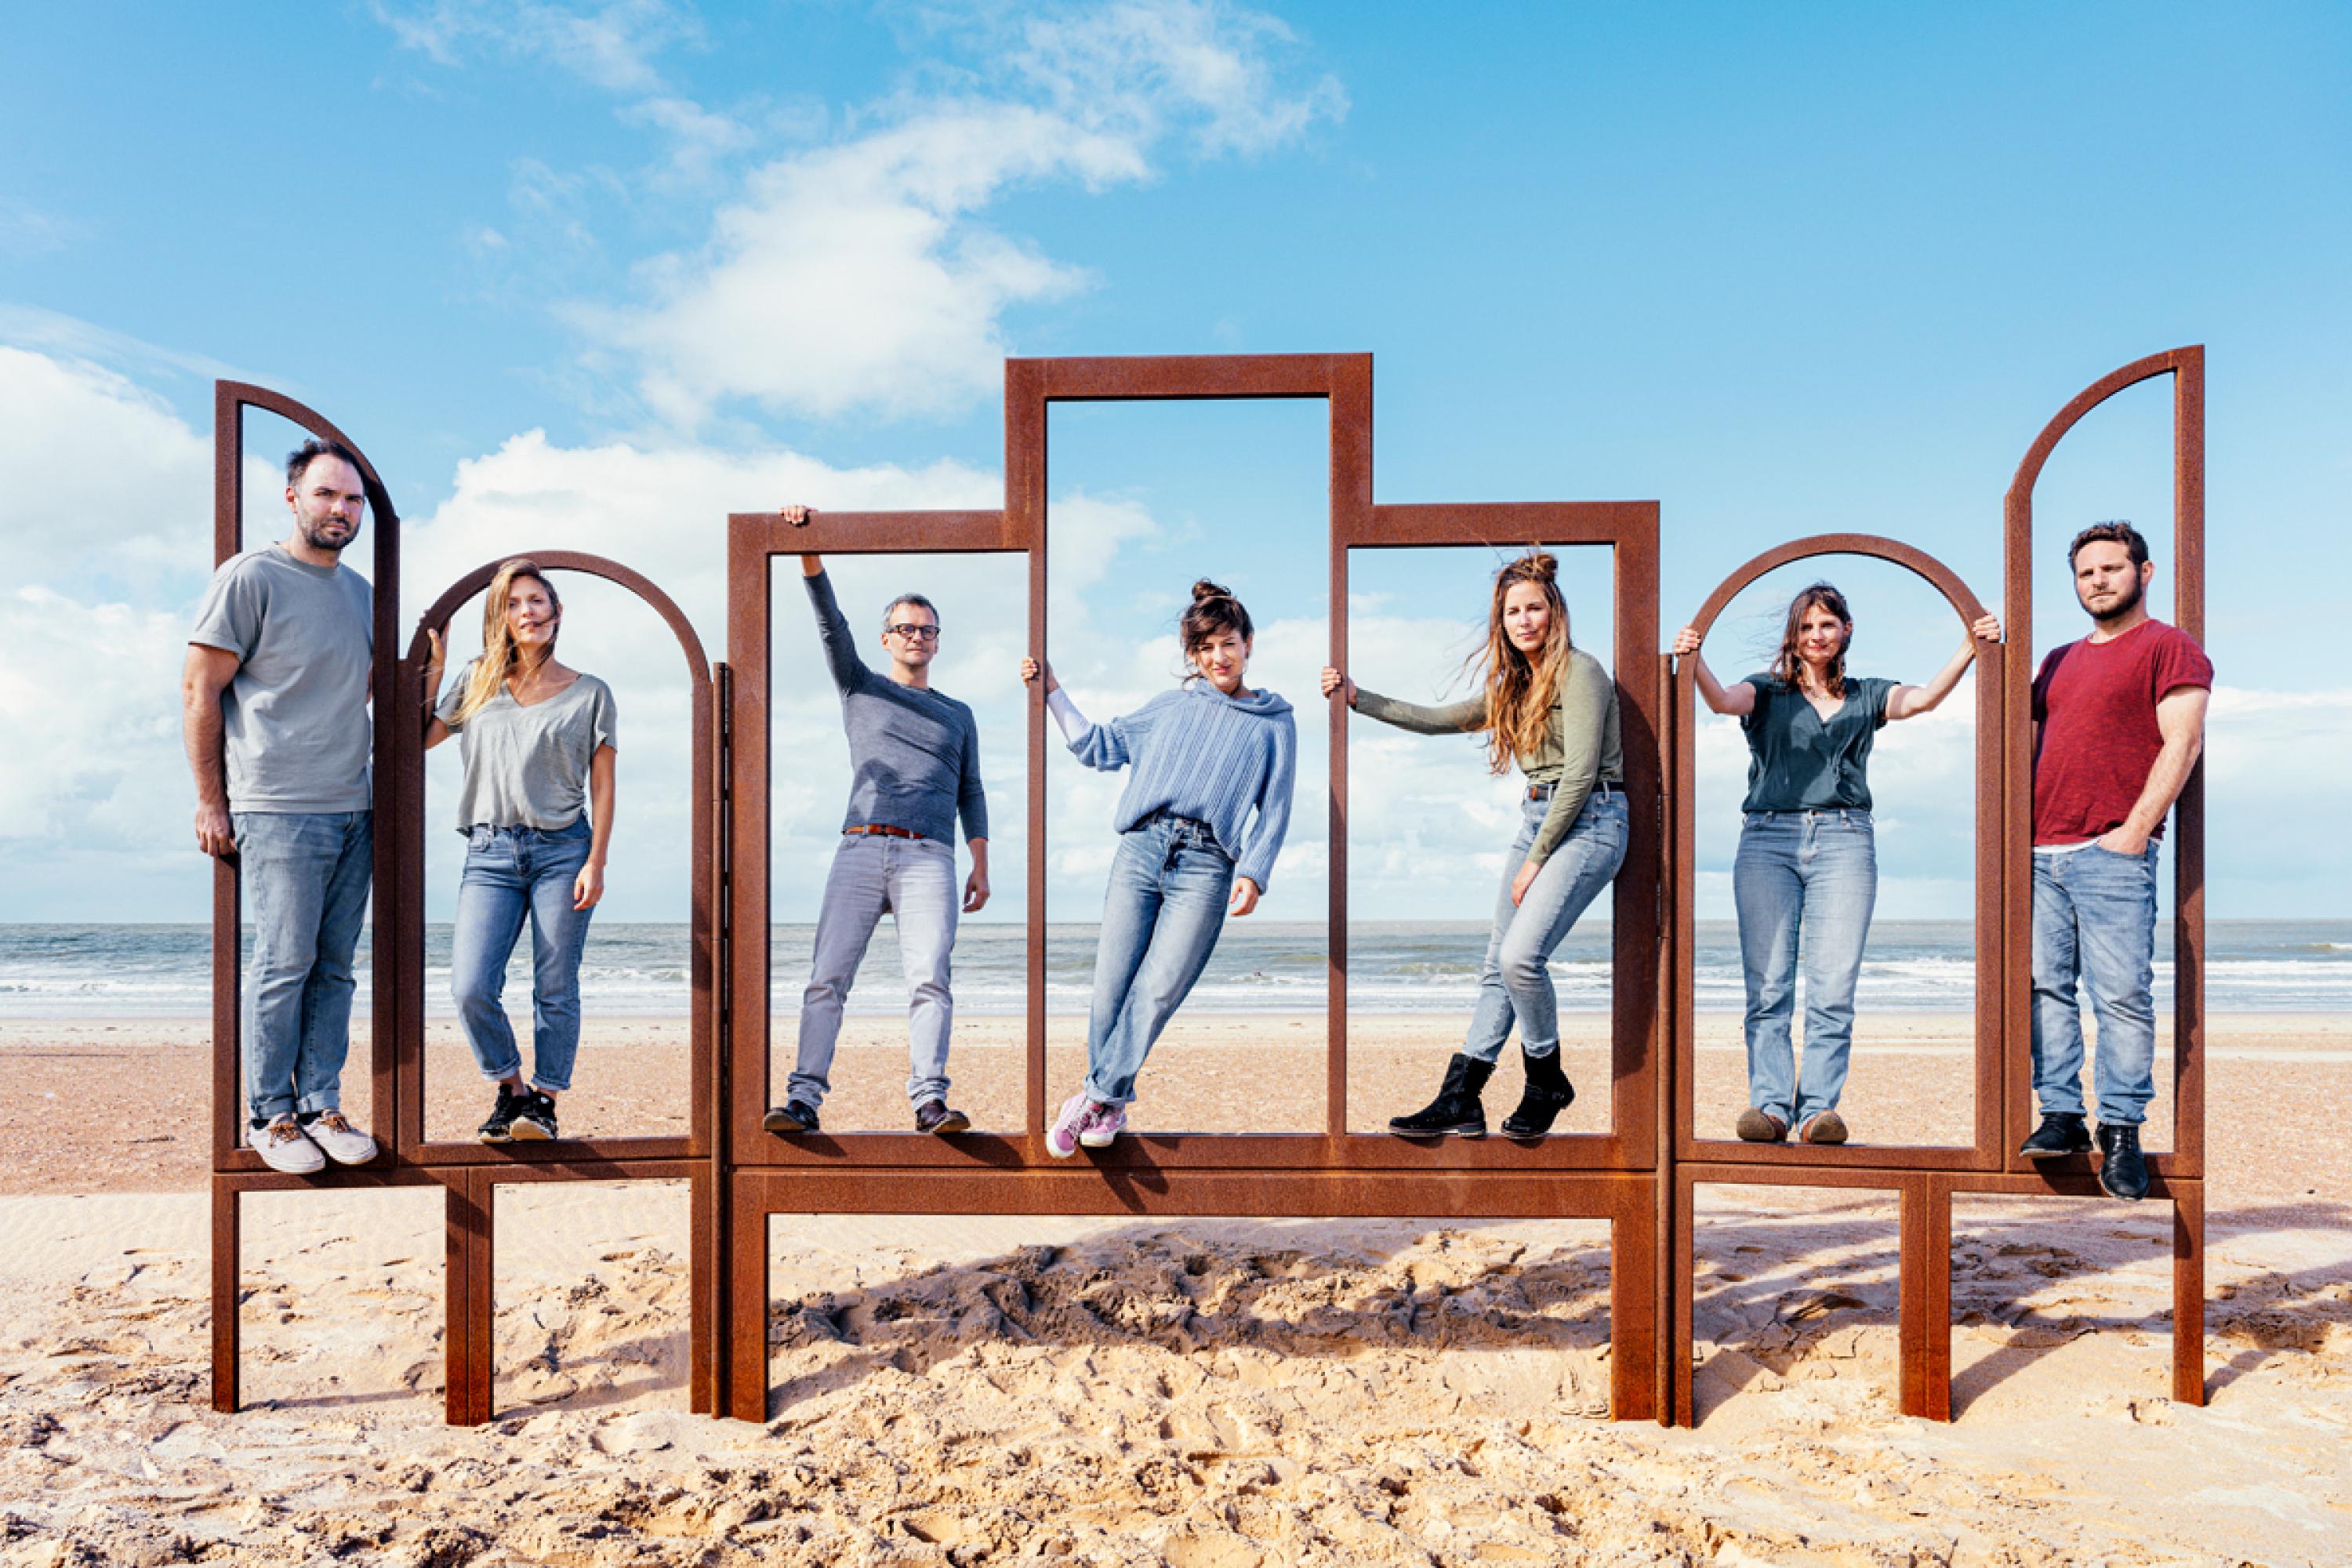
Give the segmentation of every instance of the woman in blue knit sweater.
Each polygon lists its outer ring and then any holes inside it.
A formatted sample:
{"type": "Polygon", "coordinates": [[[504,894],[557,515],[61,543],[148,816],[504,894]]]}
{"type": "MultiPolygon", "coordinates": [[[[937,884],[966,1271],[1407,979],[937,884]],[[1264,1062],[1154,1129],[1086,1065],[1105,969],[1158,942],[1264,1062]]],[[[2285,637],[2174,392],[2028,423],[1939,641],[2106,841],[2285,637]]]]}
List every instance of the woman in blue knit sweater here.
{"type": "Polygon", "coordinates": [[[1294,784],[1296,733],[1290,705],[1280,697],[1244,686],[1255,630],[1244,606],[1223,588],[1205,580],[1196,583],[1180,628],[1190,673],[1180,687],[1155,698],[1131,714],[1090,725],[1045,667],[1024,658],[1023,680],[1044,679],[1049,710],[1079,761],[1100,771],[1133,768],[1114,817],[1121,837],[1106,895],[1088,1030],[1088,1073],[1083,1084],[1062,1106],[1045,1139],[1050,1154],[1068,1158],[1078,1145],[1105,1148],[1124,1130],[1137,1075],[1157,1039],[1205,967],[1227,914],[1247,916],[1263,894],[1287,827],[1294,784]]]}

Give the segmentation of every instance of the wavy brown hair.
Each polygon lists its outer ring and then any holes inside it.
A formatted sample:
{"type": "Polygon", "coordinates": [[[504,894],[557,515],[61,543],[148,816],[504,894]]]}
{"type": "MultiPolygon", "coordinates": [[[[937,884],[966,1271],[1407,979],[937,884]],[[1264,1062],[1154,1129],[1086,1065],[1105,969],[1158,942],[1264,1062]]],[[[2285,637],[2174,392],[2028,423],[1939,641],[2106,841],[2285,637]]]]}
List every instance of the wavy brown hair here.
{"type": "Polygon", "coordinates": [[[1778,652],[1771,667],[1775,678],[1801,691],[1802,661],[1798,652],[1799,631],[1808,612],[1816,607],[1825,609],[1843,625],[1846,637],[1830,665],[1826,679],[1827,694],[1843,700],[1845,659],[1853,637],[1853,618],[1845,598],[1834,586],[1822,580],[1802,589],[1790,604],[1778,652]]]}
{"type": "Polygon", "coordinates": [[[1532,550],[1506,563],[1496,575],[1486,645],[1471,656],[1467,666],[1480,670],[1486,706],[1489,768],[1498,776],[1507,773],[1515,758],[1530,754],[1543,741],[1572,646],[1568,611],[1557,584],[1558,560],[1546,551],[1532,550]],[[1532,660],[1514,645],[1505,628],[1504,615],[1508,590],[1521,582],[1538,586],[1551,612],[1545,642],[1532,660]]]}
{"type": "Polygon", "coordinates": [[[518,579],[528,578],[537,581],[546,592],[556,613],[556,625],[541,660],[553,658],[556,636],[560,635],[562,604],[551,580],[534,561],[519,557],[503,563],[487,589],[484,602],[483,652],[473,665],[455,718],[461,726],[497,695],[509,673],[520,663],[506,617],[512,586],[518,579]]]}

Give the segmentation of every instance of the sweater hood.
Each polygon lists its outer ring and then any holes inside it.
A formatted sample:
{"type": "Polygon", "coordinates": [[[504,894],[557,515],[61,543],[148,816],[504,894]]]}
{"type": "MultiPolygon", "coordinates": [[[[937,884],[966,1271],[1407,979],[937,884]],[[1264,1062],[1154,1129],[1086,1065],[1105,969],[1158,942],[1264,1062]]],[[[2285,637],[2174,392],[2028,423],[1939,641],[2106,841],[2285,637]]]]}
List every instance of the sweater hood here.
{"type": "Polygon", "coordinates": [[[1247,700],[1232,698],[1220,691],[1208,681],[1202,679],[1181,689],[1189,697],[1219,704],[1258,718],[1272,719],[1292,713],[1291,705],[1279,695],[1261,687],[1247,700]]]}

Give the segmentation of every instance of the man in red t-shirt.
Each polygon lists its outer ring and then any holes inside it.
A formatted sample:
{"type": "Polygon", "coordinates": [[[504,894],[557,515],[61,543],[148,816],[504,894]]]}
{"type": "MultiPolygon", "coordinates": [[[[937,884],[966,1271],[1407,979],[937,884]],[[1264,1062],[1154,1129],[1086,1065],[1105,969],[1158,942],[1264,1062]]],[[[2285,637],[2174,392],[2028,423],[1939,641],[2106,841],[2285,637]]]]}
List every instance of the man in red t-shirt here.
{"type": "Polygon", "coordinates": [[[2087,986],[2099,1031],[2095,1079],[2102,1185],[2113,1196],[2138,1200],[2149,1185],[2137,1132],[2154,1091],[2153,963],[2157,858],[2164,821],[2199,758],[2213,667],[2192,637],[2149,616],[2143,596],[2154,572],[2145,540],[2126,522],[2110,521],[2083,530],[2068,552],[2078,599],[2095,624],[2089,637],[2051,651],[2033,683],[2033,908],[2032,1052],[2041,1124],[2021,1149],[2030,1158],[2055,1158],[2089,1150],[2081,1081],[2084,1045],[2077,1004],[2078,981],[2087,986]]]}

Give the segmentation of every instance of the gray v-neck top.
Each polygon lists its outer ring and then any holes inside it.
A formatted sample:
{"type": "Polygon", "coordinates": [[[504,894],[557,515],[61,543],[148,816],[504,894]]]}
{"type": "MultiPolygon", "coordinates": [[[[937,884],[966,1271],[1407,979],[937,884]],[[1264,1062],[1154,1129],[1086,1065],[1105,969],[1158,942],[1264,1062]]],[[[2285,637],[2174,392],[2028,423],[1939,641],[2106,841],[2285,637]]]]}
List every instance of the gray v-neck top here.
{"type": "Polygon", "coordinates": [[[1754,709],[1740,720],[1752,752],[1744,813],[1872,808],[1866,764],[1876,731],[1885,725],[1887,699],[1898,682],[1882,678],[1844,678],[1845,701],[1825,721],[1800,689],[1767,672],[1744,678],[1756,691],[1754,709]]]}
{"type": "Polygon", "coordinates": [[[600,746],[615,744],[616,710],[611,690],[600,679],[583,673],[555,696],[528,706],[518,703],[505,686],[461,727],[455,717],[476,660],[469,662],[445,691],[436,713],[460,739],[463,770],[456,825],[461,834],[478,825],[556,830],[577,822],[585,807],[592,759],[600,746]]]}

